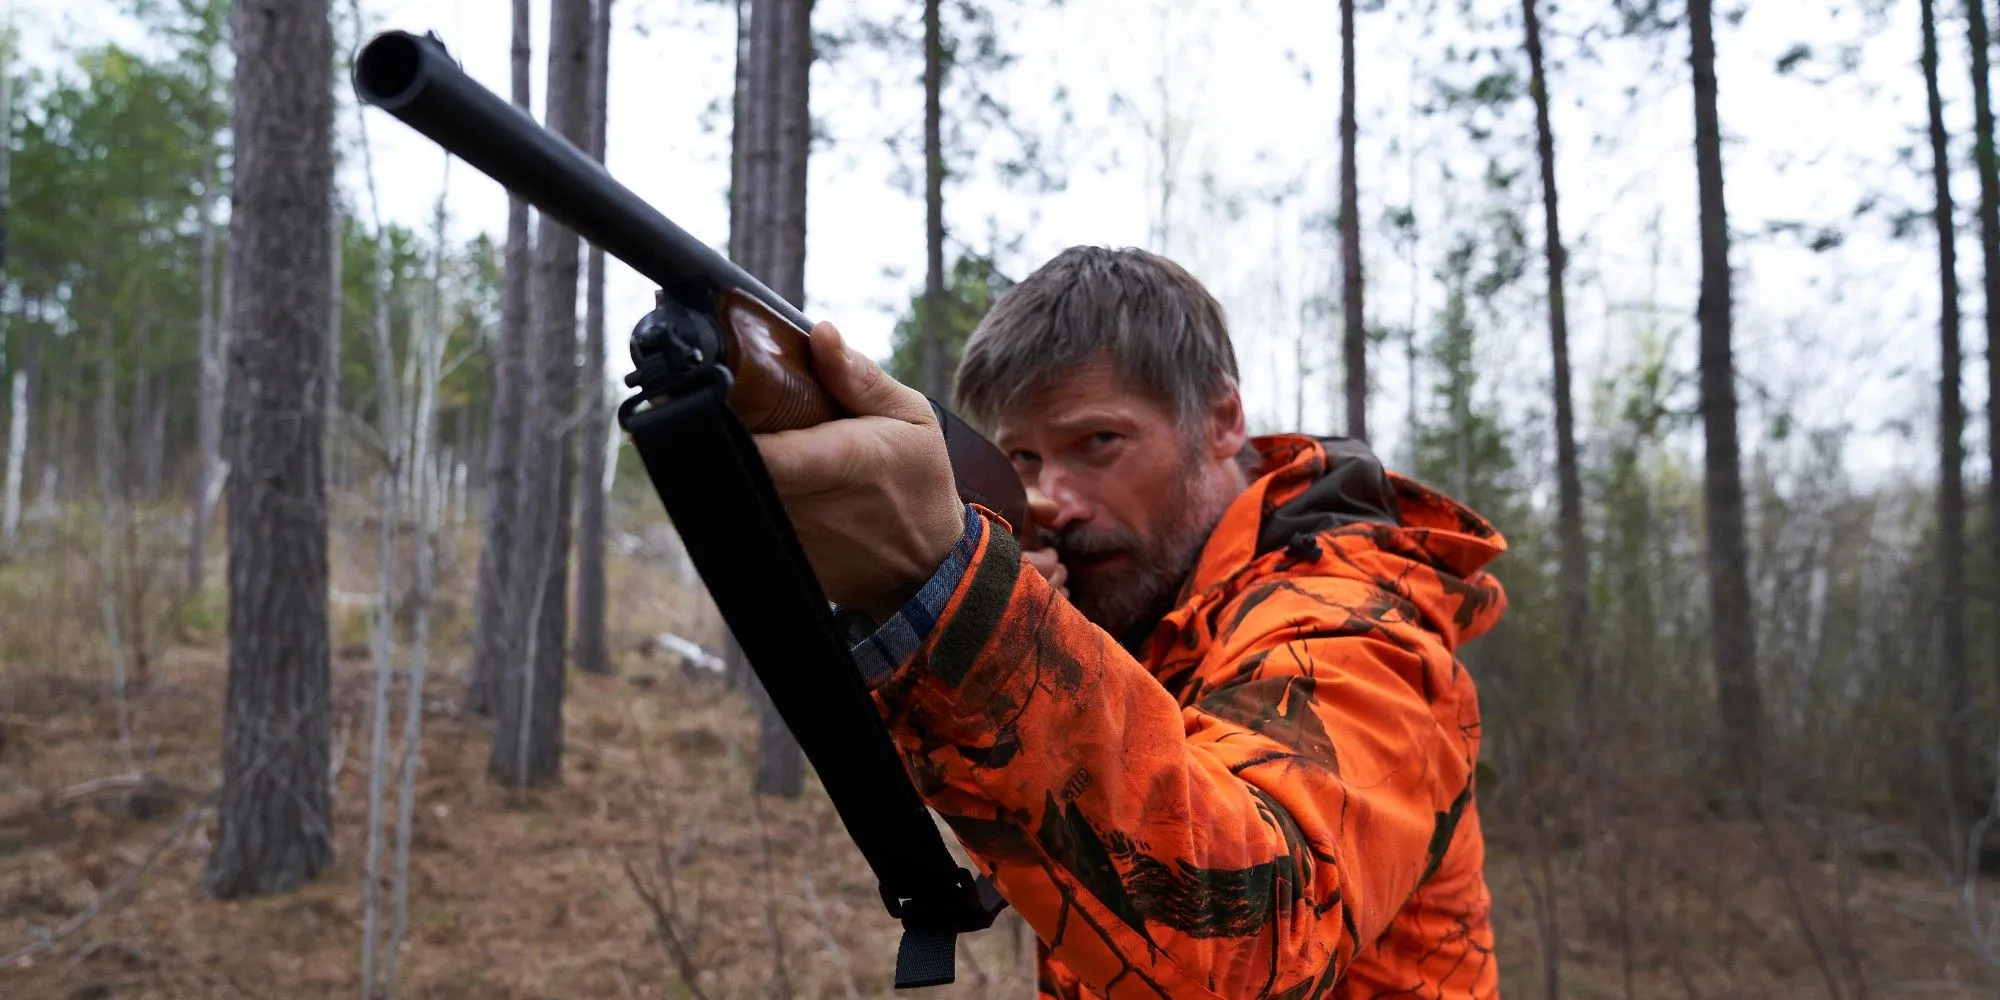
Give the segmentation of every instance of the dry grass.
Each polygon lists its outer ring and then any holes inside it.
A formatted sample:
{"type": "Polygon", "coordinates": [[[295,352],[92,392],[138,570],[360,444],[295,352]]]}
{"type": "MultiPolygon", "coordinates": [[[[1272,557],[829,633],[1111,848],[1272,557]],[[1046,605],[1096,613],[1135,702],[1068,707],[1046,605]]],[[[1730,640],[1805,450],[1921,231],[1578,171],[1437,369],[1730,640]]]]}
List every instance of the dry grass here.
{"type": "MultiPolygon", "coordinates": [[[[402,997],[690,997],[626,866],[664,888],[662,858],[672,864],[679,938],[707,998],[772,996],[776,971],[766,912],[775,905],[788,996],[838,998],[888,995],[898,927],[882,912],[870,874],[815,785],[801,802],[765,801],[759,818],[746,794],[755,728],[742,698],[645,646],[645,635],[669,627],[713,643],[714,627],[696,598],[632,559],[613,556],[615,678],[572,674],[565,714],[567,741],[562,784],[522,794],[497,787],[486,774],[487,726],[457,712],[474,538],[464,536],[447,568],[411,862],[411,933],[402,960],[402,997]],[[779,897],[767,900],[759,828],[767,835],[779,897]]],[[[0,567],[0,733],[0,955],[92,904],[215,782],[226,658],[215,601],[183,609],[133,704],[134,758],[157,782],[63,797],[63,791],[121,770],[109,673],[93,605],[75,603],[89,576],[53,554],[0,567]]],[[[207,817],[160,857],[134,890],[26,966],[0,970],[0,997],[358,997],[366,776],[366,695],[365,606],[336,603],[335,744],[343,750],[337,783],[336,864],[311,885],[285,896],[229,903],[207,900],[199,889],[214,822],[207,817]]],[[[1823,997],[1829,990],[1800,932],[1797,914],[1752,828],[1636,819],[1619,825],[1624,839],[1575,844],[1554,857],[1564,997],[1823,997]]],[[[1840,957],[1844,996],[1987,996],[1950,886],[1919,864],[1861,866],[1858,854],[1788,818],[1781,840],[1821,940],[1840,957]]],[[[1543,997],[1542,948],[1529,886],[1540,860],[1509,846],[1506,817],[1495,817],[1491,867],[1507,996],[1543,997]]],[[[1032,997],[1031,944],[1013,916],[963,946],[959,983],[927,997],[1032,997]]],[[[373,545],[343,546],[335,591],[367,594],[373,545]]]]}

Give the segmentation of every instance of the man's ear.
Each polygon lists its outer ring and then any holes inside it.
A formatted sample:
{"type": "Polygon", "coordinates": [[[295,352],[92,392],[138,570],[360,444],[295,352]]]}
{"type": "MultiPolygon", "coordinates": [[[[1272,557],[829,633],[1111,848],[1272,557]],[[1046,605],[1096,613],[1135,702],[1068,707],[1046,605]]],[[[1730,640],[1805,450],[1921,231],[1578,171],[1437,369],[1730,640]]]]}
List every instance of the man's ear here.
{"type": "Polygon", "coordinates": [[[1225,382],[1223,390],[1208,411],[1206,448],[1211,459],[1218,461],[1232,461],[1240,454],[1248,437],[1245,417],[1239,391],[1232,380],[1225,382]]]}

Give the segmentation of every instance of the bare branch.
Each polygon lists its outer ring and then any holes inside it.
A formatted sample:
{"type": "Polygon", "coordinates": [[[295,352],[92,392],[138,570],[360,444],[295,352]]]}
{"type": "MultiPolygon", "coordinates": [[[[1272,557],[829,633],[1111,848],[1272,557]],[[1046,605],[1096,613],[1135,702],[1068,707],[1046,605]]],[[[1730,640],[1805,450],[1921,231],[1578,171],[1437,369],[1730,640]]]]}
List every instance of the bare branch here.
{"type": "Polygon", "coordinates": [[[212,794],[185,812],[139,861],[130,866],[122,876],[81,911],[37,942],[0,957],[0,968],[7,968],[22,964],[49,950],[81,928],[125,892],[215,804],[216,796],[212,794]]]}

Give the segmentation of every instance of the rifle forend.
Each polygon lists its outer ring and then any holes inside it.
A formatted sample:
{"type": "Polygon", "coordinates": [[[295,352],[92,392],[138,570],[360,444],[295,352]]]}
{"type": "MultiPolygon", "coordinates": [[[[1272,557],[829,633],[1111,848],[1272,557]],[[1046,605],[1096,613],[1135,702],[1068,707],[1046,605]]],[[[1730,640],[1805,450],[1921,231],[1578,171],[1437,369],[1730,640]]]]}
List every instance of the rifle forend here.
{"type": "MultiPolygon", "coordinates": [[[[753,433],[809,426],[843,414],[813,377],[807,336],[812,324],[798,309],[733,262],[696,239],[611,176],[601,164],[462,72],[435,38],[391,30],[374,37],[357,54],[353,77],[356,93],[364,102],[390,113],[584,239],[627,264],[658,285],[657,308],[634,329],[629,346],[637,370],[626,382],[653,395],[672,377],[717,361],[731,373],[730,407],[753,433]]],[[[935,400],[930,400],[944,432],[960,496],[1004,516],[1022,538],[1034,536],[1025,491],[1004,454],[935,400]]]]}

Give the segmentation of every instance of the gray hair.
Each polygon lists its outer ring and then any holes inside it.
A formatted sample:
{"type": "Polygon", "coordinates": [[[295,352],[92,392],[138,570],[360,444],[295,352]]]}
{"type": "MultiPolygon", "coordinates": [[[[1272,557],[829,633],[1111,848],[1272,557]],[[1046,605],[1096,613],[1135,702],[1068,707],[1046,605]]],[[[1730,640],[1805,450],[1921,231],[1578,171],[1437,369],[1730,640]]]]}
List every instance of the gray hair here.
{"type": "Polygon", "coordinates": [[[1186,270],[1171,260],[1140,249],[1079,246],[1067,249],[1002,295],[979,323],[967,342],[955,379],[956,409],[976,425],[989,428],[997,417],[1057,379],[1100,357],[1109,361],[1122,382],[1148,393],[1175,413],[1184,425],[1194,427],[1205,409],[1238,379],[1237,363],[1221,304],[1186,270]]]}

